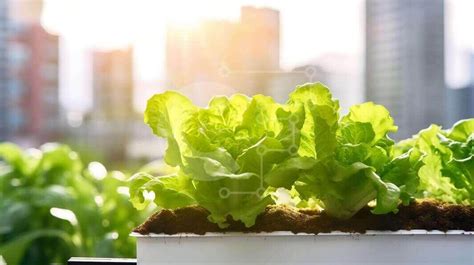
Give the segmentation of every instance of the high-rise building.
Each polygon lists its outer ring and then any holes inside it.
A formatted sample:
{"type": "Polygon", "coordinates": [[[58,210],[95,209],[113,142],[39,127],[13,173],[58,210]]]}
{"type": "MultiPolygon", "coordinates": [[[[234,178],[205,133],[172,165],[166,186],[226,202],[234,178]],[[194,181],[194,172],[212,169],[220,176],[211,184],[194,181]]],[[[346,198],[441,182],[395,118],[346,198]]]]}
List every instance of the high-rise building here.
{"type": "Polygon", "coordinates": [[[8,137],[8,129],[7,120],[9,115],[8,86],[8,53],[7,49],[8,39],[8,0],[0,0],[0,141],[6,140],[8,137]]]}
{"type": "Polygon", "coordinates": [[[310,65],[306,65],[295,68],[291,71],[284,71],[275,73],[268,76],[267,90],[265,94],[274,98],[276,102],[285,103],[288,99],[289,94],[296,88],[296,86],[315,81],[319,81],[324,83],[324,72],[318,66],[310,65]]]}
{"type": "MultiPolygon", "coordinates": [[[[472,52],[469,57],[470,57],[469,74],[470,78],[469,79],[470,84],[474,85],[474,52],[472,52]]],[[[473,104],[474,106],[474,101],[473,104]]]]}
{"type": "MultiPolygon", "coordinates": [[[[292,72],[303,72],[307,78],[306,82],[321,82],[329,87],[334,98],[339,99],[342,114],[348,111],[350,106],[361,103],[363,101],[364,97],[362,89],[362,74],[358,65],[358,61],[356,57],[345,54],[332,53],[328,53],[321,56],[308,65],[297,67],[292,72]]],[[[294,85],[286,88],[290,90],[285,94],[288,94],[294,87],[294,85]]]]}
{"type": "Polygon", "coordinates": [[[9,126],[12,133],[12,137],[25,139],[32,138],[31,141],[39,143],[46,141],[56,140],[61,135],[61,116],[59,96],[59,38],[45,31],[43,27],[38,23],[13,23],[10,28],[9,51],[9,69],[10,111],[9,126]]]}
{"type": "Polygon", "coordinates": [[[133,50],[129,48],[130,49],[105,51],[92,51],[92,58],[93,104],[82,125],[78,128],[74,128],[71,133],[75,145],[81,145],[91,148],[104,156],[103,158],[112,161],[123,161],[127,156],[127,149],[133,132],[133,128],[137,126],[139,120],[134,112],[133,105],[133,50]]]}
{"type": "Polygon", "coordinates": [[[446,124],[449,128],[454,123],[461,119],[474,118],[474,53],[469,54],[470,61],[469,70],[470,77],[468,84],[462,87],[455,89],[447,89],[447,119],[446,124]]]}
{"type": "Polygon", "coordinates": [[[474,83],[468,85],[461,88],[453,89],[446,89],[447,107],[447,118],[446,123],[447,127],[451,127],[454,123],[461,119],[474,118],[474,83]]]}
{"type": "Polygon", "coordinates": [[[212,94],[229,94],[237,92],[241,92],[249,94],[264,93],[271,81],[271,74],[279,70],[280,30],[279,11],[267,8],[242,7],[240,21],[236,22],[217,20],[204,21],[195,28],[184,28],[177,26],[170,26],[167,31],[166,50],[166,70],[167,79],[175,89],[179,89],[199,102],[206,102],[212,94]]]}
{"type": "Polygon", "coordinates": [[[46,141],[57,140],[61,133],[61,115],[59,99],[59,84],[58,80],[59,62],[59,40],[57,36],[50,34],[41,26],[40,19],[42,4],[41,0],[14,1],[8,0],[0,0],[0,140],[12,140],[30,145],[36,145],[46,141]]]}
{"type": "Polygon", "coordinates": [[[130,118],[134,114],[133,109],[133,50],[129,47],[128,49],[108,51],[94,51],[92,55],[93,95],[93,104],[91,113],[94,119],[107,120],[125,120],[130,118]]]}
{"type": "Polygon", "coordinates": [[[283,103],[288,100],[288,95],[294,90],[296,86],[311,82],[320,82],[329,87],[334,98],[339,100],[341,109],[341,113],[346,113],[350,106],[361,103],[364,99],[362,88],[362,73],[359,69],[358,65],[358,61],[356,57],[343,54],[333,53],[329,53],[323,55],[306,65],[299,66],[288,72],[280,72],[274,75],[268,93],[279,102],[283,103]]]}
{"type": "Polygon", "coordinates": [[[444,0],[366,0],[366,54],[365,67],[366,95],[367,99],[386,106],[394,117],[396,124],[400,126],[395,138],[403,138],[408,137],[433,123],[443,123],[444,119],[443,114],[445,107],[444,58],[444,0]]]}
{"type": "Polygon", "coordinates": [[[228,55],[231,69],[246,71],[269,71],[278,70],[280,66],[280,26],[279,11],[267,8],[258,8],[247,6],[243,6],[241,10],[240,24],[238,26],[237,38],[241,40],[234,44],[233,49],[229,52],[235,52],[237,53],[228,55]]]}

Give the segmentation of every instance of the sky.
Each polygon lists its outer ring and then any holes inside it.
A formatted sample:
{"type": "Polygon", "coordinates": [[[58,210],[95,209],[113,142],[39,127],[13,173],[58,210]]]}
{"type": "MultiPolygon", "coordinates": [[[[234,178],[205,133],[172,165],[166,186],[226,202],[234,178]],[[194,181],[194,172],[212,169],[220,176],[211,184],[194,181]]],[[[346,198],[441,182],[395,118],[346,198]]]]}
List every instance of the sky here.
{"type": "MultiPolygon", "coordinates": [[[[135,79],[150,83],[164,79],[164,50],[166,25],[172,23],[190,26],[204,19],[222,19],[234,21],[239,20],[240,6],[245,5],[274,8],[280,10],[281,28],[281,65],[285,70],[307,63],[327,53],[339,53],[352,55],[359,59],[363,68],[364,36],[364,0],[314,0],[310,1],[268,0],[232,0],[220,1],[214,0],[186,1],[179,0],[169,1],[145,0],[45,0],[42,22],[48,31],[61,35],[61,71],[60,75],[61,97],[63,104],[73,110],[84,111],[89,108],[91,95],[91,76],[88,70],[89,61],[88,52],[92,49],[110,49],[133,45],[135,49],[135,79]]],[[[465,53],[474,50],[474,35],[471,28],[474,27],[474,0],[446,0],[446,63],[448,72],[446,78],[449,85],[458,86],[467,81],[465,53]]]]}

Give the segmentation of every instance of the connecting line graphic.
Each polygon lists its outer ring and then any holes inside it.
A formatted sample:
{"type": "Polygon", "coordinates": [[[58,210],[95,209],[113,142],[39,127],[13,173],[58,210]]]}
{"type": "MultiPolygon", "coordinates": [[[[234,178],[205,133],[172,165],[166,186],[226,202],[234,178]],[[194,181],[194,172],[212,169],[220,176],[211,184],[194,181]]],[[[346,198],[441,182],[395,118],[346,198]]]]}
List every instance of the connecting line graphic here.
{"type": "MultiPolygon", "coordinates": [[[[268,148],[264,146],[259,146],[256,150],[259,157],[260,173],[259,171],[260,186],[254,191],[239,191],[231,190],[227,187],[223,187],[219,189],[219,196],[224,199],[228,198],[232,195],[254,195],[258,197],[262,197],[266,189],[264,183],[264,156],[269,152],[281,152],[283,149],[276,149],[268,148]]],[[[299,122],[299,118],[294,115],[290,115],[290,117],[288,118],[281,119],[281,121],[288,121],[291,127],[291,136],[292,134],[291,145],[285,150],[292,155],[296,155],[298,151],[298,147],[296,143],[296,137],[297,123],[299,122]]],[[[260,112],[255,119],[261,119],[262,113],[260,112]]]]}
{"type": "Polygon", "coordinates": [[[317,68],[311,65],[306,67],[305,68],[304,70],[292,71],[270,70],[230,70],[227,66],[223,65],[221,65],[218,70],[219,75],[224,76],[222,77],[227,77],[232,74],[235,75],[288,75],[303,74],[307,77],[309,82],[314,82],[317,74],[318,70],[317,68]]]}
{"type": "MultiPolygon", "coordinates": [[[[307,77],[308,81],[313,82],[317,76],[318,70],[316,67],[311,65],[304,68],[304,70],[296,71],[266,70],[231,70],[224,64],[222,64],[218,69],[218,74],[223,77],[228,77],[231,75],[288,75],[303,74],[307,77]]],[[[224,199],[232,195],[253,195],[260,197],[263,195],[266,189],[264,183],[264,156],[269,152],[281,152],[281,149],[275,149],[267,148],[264,146],[259,146],[256,151],[259,157],[260,173],[259,171],[260,185],[255,191],[246,191],[232,190],[226,187],[221,187],[219,190],[219,196],[224,199]]],[[[292,155],[296,155],[298,151],[298,146],[296,143],[296,126],[299,121],[297,116],[291,115],[287,118],[279,120],[282,121],[287,121],[290,123],[292,134],[292,140],[291,144],[286,151],[292,155]]],[[[262,118],[262,112],[257,114],[257,120],[262,118]]]]}

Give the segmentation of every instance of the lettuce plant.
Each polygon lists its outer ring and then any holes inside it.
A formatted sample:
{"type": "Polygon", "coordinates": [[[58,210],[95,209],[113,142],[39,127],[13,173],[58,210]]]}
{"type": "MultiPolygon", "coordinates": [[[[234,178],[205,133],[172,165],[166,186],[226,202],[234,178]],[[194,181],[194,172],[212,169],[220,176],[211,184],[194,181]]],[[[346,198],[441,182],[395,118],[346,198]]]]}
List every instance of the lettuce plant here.
{"type": "Polygon", "coordinates": [[[177,92],[166,92],[155,96],[149,100],[145,114],[145,121],[157,136],[167,138],[168,144],[164,159],[168,164],[179,168],[176,174],[156,177],[143,173],[132,176],[130,188],[132,201],[137,208],[145,207],[150,200],[146,200],[146,192],[154,192],[154,201],[157,206],[172,209],[194,204],[198,204],[210,211],[209,219],[224,228],[228,217],[241,221],[247,226],[252,226],[256,218],[273,200],[267,190],[268,186],[263,177],[276,165],[288,163],[298,155],[301,128],[304,121],[304,111],[303,107],[281,105],[274,102],[272,98],[258,95],[251,98],[241,95],[235,95],[229,98],[223,97],[216,97],[211,100],[207,108],[200,108],[192,104],[190,100],[177,92]]]}
{"type": "Polygon", "coordinates": [[[210,211],[209,220],[225,228],[229,218],[242,222],[248,227],[254,224],[257,216],[270,204],[280,203],[279,194],[284,194],[293,204],[303,207],[318,205],[322,207],[328,215],[342,219],[350,218],[366,205],[373,201],[372,214],[396,213],[399,203],[408,204],[415,198],[433,197],[445,201],[472,203],[473,195],[474,119],[459,122],[450,130],[443,131],[440,127],[434,125],[412,138],[396,144],[388,135],[398,130],[386,107],[369,102],[352,106],[348,114],[340,117],[338,100],[333,99],[329,89],[320,83],[299,85],[285,104],[278,104],[269,97],[257,95],[252,98],[237,94],[231,97],[214,97],[205,109],[196,106],[186,97],[176,92],[167,92],[153,96],[148,102],[144,120],[158,137],[166,138],[168,145],[164,159],[167,164],[176,168],[176,173],[157,177],[146,173],[139,173],[130,178],[130,195],[134,206],[140,209],[153,202],[160,208],[172,209],[192,205],[199,205],[210,211]]]}
{"type": "Polygon", "coordinates": [[[428,197],[452,203],[474,204],[474,119],[460,120],[450,129],[446,130],[442,130],[440,126],[432,125],[429,128],[422,130],[412,138],[397,143],[395,151],[400,153],[409,151],[413,154],[417,154],[418,158],[411,161],[419,160],[416,163],[420,164],[419,175],[419,184],[417,193],[417,197],[428,197]]]}
{"type": "MultiPolygon", "coordinates": [[[[388,137],[388,133],[397,131],[392,118],[384,107],[370,102],[354,106],[346,116],[339,118],[339,105],[337,100],[333,99],[327,87],[320,84],[308,84],[299,87],[290,96],[288,104],[296,106],[304,106],[306,117],[301,134],[301,144],[298,152],[301,160],[313,160],[313,165],[307,168],[305,164],[299,168],[299,174],[292,175],[295,180],[294,185],[302,199],[318,198],[323,202],[325,211],[332,216],[343,219],[348,218],[356,213],[370,201],[376,200],[376,205],[372,212],[376,214],[382,214],[397,210],[401,190],[393,183],[382,180],[379,173],[390,159],[390,154],[393,141],[388,137]]],[[[288,181],[284,186],[289,188],[293,180],[281,174],[280,176],[288,181]]],[[[301,166],[295,162],[292,167],[301,166]]]]}

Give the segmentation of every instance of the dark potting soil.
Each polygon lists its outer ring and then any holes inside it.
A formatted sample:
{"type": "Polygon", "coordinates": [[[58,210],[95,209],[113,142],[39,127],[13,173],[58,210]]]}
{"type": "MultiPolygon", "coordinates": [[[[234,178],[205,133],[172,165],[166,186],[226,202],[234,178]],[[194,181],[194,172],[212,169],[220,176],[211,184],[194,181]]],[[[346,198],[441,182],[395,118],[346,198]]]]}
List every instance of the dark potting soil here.
{"type": "Polygon", "coordinates": [[[290,231],[294,233],[327,233],[332,231],[353,232],[363,233],[368,230],[390,231],[420,229],[429,230],[439,230],[443,231],[452,230],[474,231],[474,207],[469,206],[449,204],[432,201],[414,202],[407,206],[400,206],[398,214],[373,215],[369,207],[365,207],[349,220],[340,220],[329,217],[324,211],[295,209],[287,206],[268,206],[265,211],[259,215],[254,226],[247,228],[240,222],[229,219],[227,228],[221,229],[215,224],[207,220],[208,212],[204,208],[195,206],[182,208],[174,210],[163,210],[155,214],[133,231],[142,234],[152,233],[163,234],[192,233],[202,235],[208,232],[243,232],[248,233],[261,232],[290,231]]]}

